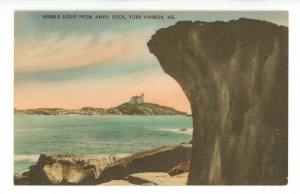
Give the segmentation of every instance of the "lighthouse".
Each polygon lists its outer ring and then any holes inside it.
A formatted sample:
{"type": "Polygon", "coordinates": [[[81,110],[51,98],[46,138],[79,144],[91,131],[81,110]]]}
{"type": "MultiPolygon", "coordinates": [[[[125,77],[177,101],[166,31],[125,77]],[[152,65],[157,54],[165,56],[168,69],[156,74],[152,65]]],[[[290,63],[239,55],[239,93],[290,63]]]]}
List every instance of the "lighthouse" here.
{"type": "Polygon", "coordinates": [[[139,97],[138,95],[131,97],[131,98],[129,102],[132,104],[139,104],[144,103],[144,93],[142,93],[139,97]]]}

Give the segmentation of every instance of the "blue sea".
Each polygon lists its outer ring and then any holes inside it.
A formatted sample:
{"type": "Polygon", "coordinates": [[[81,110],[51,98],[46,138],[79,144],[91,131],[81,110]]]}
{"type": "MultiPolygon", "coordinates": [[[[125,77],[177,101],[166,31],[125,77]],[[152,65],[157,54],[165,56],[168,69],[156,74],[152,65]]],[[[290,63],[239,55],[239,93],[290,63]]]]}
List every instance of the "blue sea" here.
{"type": "Polygon", "coordinates": [[[92,155],[127,155],[143,151],[162,146],[172,145],[176,145],[183,142],[189,142],[192,138],[191,134],[192,126],[192,118],[185,116],[145,116],[103,115],[95,116],[69,115],[52,116],[36,115],[15,115],[14,122],[14,171],[19,173],[28,170],[29,166],[35,164],[40,154],[69,154],[92,155]],[[180,132],[179,128],[187,128],[188,130],[184,132],[180,132]]]}

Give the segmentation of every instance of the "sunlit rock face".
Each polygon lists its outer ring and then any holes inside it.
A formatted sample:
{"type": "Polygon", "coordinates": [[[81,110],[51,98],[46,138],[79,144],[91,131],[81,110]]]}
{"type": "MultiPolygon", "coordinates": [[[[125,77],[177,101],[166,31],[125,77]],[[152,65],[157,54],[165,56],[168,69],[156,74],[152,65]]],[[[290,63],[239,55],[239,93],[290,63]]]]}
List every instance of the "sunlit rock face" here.
{"type": "Polygon", "coordinates": [[[181,86],[191,104],[194,128],[192,153],[188,184],[287,184],[288,151],[287,147],[288,123],[288,28],[263,21],[243,19],[233,21],[225,22],[191,22],[187,21],[179,22],[175,25],[157,31],[148,43],[149,50],[156,56],[164,71],[175,79],[181,86]]]}
{"type": "Polygon", "coordinates": [[[113,164],[116,160],[116,158],[111,156],[103,156],[99,157],[95,156],[57,155],[49,155],[41,154],[38,160],[36,165],[31,166],[29,171],[25,172],[21,175],[15,175],[14,180],[16,185],[92,185],[97,183],[99,177],[105,168],[109,165],[113,164]]]}

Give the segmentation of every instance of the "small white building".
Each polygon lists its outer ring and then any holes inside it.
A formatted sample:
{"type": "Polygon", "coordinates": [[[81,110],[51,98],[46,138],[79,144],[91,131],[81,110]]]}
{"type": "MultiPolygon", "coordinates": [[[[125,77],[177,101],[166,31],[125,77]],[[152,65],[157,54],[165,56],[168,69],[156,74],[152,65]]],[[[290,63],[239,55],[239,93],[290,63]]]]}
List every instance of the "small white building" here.
{"type": "Polygon", "coordinates": [[[142,93],[139,97],[138,95],[131,97],[131,98],[129,102],[132,104],[139,104],[144,103],[144,94],[142,93]]]}

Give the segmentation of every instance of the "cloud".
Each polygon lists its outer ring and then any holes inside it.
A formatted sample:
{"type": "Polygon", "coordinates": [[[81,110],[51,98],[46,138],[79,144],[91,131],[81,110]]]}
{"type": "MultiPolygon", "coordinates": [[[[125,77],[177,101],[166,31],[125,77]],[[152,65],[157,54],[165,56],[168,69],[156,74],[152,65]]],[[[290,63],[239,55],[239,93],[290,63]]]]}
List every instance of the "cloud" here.
{"type": "Polygon", "coordinates": [[[84,65],[81,66],[62,69],[48,70],[42,70],[26,72],[20,72],[15,74],[15,85],[23,85],[24,83],[41,82],[50,82],[55,83],[65,81],[74,81],[95,80],[108,79],[117,77],[128,76],[131,74],[138,72],[142,73],[149,70],[153,69],[157,69],[159,68],[158,64],[154,63],[150,61],[138,61],[138,62],[126,64],[123,63],[119,64],[112,64],[100,65],[96,64],[84,65]]]}
{"type": "Polygon", "coordinates": [[[52,32],[41,40],[33,38],[29,40],[15,39],[15,73],[23,72],[48,70],[63,69],[78,67],[85,65],[96,64],[100,65],[111,64],[115,64],[135,62],[141,60],[152,57],[149,53],[146,44],[146,40],[148,40],[147,34],[150,33],[145,29],[141,29],[133,31],[129,30],[122,32],[103,31],[97,34],[93,34],[71,33],[67,35],[56,32],[52,32]]]}

